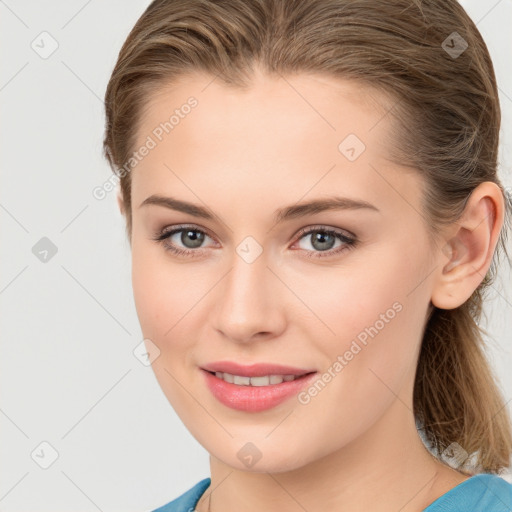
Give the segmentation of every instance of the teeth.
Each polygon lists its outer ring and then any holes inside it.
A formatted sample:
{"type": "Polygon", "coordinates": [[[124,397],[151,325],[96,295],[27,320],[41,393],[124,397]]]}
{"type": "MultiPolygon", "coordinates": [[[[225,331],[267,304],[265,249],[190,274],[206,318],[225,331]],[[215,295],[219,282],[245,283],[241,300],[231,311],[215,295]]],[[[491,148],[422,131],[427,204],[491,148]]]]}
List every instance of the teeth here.
{"type": "Polygon", "coordinates": [[[234,383],[234,384],[241,385],[249,385],[250,383],[250,377],[240,376],[233,375],[234,383]]]}
{"type": "Polygon", "coordinates": [[[268,376],[261,376],[259,377],[252,377],[250,378],[250,382],[251,386],[266,386],[270,384],[278,383],[280,382],[272,382],[270,378],[270,381],[268,376]]]}
{"type": "Polygon", "coordinates": [[[278,384],[283,382],[284,378],[284,376],[276,375],[270,375],[269,378],[269,383],[272,384],[278,384]]]}
{"type": "Polygon", "coordinates": [[[237,385],[252,386],[265,386],[282,383],[284,381],[292,381],[297,377],[294,375],[273,375],[253,377],[240,376],[227,373],[219,372],[215,372],[216,377],[220,378],[229,383],[233,383],[237,385]]]}
{"type": "Polygon", "coordinates": [[[231,374],[226,373],[222,374],[221,372],[217,372],[216,375],[219,376],[218,373],[220,373],[220,378],[222,378],[227,382],[230,383],[234,383],[234,376],[231,374]],[[223,377],[222,376],[223,374],[223,377]]]}

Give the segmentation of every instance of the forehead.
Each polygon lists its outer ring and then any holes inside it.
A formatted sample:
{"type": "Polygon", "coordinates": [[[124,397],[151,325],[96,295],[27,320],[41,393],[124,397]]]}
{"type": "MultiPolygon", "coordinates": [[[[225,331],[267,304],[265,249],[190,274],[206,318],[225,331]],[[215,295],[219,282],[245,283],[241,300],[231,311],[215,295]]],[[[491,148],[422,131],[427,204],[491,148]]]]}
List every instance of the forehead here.
{"type": "Polygon", "coordinates": [[[386,160],[387,149],[392,142],[392,115],[387,114],[395,101],[378,90],[350,81],[310,74],[271,77],[256,73],[248,87],[242,90],[229,87],[210,76],[198,74],[185,75],[171,85],[163,86],[150,96],[140,120],[137,148],[150,138],[156,144],[132,172],[134,195],[142,196],[178,187],[192,200],[191,189],[202,192],[217,187],[226,195],[231,190],[268,193],[269,186],[281,194],[286,192],[289,199],[298,199],[312,189],[321,194],[330,192],[333,187],[348,194],[365,195],[364,199],[372,202],[396,201],[397,195],[418,195],[405,178],[415,180],[417,175],[386,160]],[[399,180],[394,191],[388,189],[395,180],[399,180]],[[194,98],[195,106],[190,108],[190,98],[194,98]]]}
{"type": "Polygon", "coordinates": [[[389,132],[389,123],[392,116],[386,115],[396,100],[383,91],[359,82],[310,73],[286,76],[263,74],[257,67],[250,82],[243,88],[226,85],[216,77],[195,72],[180,76],[171,84],[163,84],[148,95],[139,124],[138,143],[156,127],[185,105],[191,96],[196,99],[199,108],[193,108],[195,133],[212,134],[218,129],[247,128],[270,130],[278,126],[284,126],[293,135],[302,127],[308,128],[308,137],[314,131],[329,131],[343,135],[343,131],[359,132],[360,136],[380,125],[376,132],[381,140],[383,132],[389,132]]]}

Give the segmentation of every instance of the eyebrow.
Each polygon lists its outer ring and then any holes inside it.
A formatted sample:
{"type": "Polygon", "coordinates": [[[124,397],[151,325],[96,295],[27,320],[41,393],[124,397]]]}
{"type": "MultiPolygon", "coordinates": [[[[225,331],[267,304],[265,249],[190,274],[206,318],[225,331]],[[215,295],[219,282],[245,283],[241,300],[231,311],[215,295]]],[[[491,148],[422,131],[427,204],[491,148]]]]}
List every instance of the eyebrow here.
{"type": "MultiPolygon", "coordinates": [[[[283,208],[279,209],[274,212],[274,220],[275,224],[285,221],[330,210],[345,210],[366,209],[378,212],[380,211],[377,207],[366,201],[343,197],[334,196],[332,197],[324,198],[296,204],[283,208]]],[[[210,220],[214,220],[214,216],[207,208],[191,203],[174,198],[157,195],[152,195],[145,199],[138,208],[147,205],[156,205],[161,206],[197,217],[210,220]]]]}

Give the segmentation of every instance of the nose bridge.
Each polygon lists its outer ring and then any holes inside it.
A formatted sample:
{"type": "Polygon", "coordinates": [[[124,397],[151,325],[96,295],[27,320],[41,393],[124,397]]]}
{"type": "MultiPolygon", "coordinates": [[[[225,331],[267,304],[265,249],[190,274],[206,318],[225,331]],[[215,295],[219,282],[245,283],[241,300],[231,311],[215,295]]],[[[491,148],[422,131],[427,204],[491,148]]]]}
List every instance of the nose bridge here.
{"type": "Polygon", "coordinates": [[[248,237],[236,247],[231,260],[231,269],[225,278],[218,297],[220,304],[218,311],[217,328],[229,337],[241,341],[250,339],[255,333],[268,333],[275,330],[276,326],[274,322],[279,313],[276,308],[276,302],[275,277],[267,267],[269,263],[266,252],[255,240],[248,237]]]}

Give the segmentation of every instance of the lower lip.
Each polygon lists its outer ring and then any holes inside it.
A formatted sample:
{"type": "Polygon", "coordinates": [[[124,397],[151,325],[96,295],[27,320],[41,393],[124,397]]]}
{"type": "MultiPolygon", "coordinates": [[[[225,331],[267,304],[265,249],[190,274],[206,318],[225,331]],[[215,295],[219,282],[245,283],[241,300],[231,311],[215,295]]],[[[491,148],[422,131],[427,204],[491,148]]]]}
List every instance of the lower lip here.
{"type": "Polygon", "coordinates": [[[234,409],[249,412],[257,412],[270,409],[280,404],[286,400],[298,394],[302,388],[306,387],[315,376],[316,372],[299,378],[292,381],[284,381],[279,384],[264,386],[246,386],[229,383],[219,378],[205,370],[200,370],[204,373],[207,385],[214,396],[223,404],[234,409]]]}

